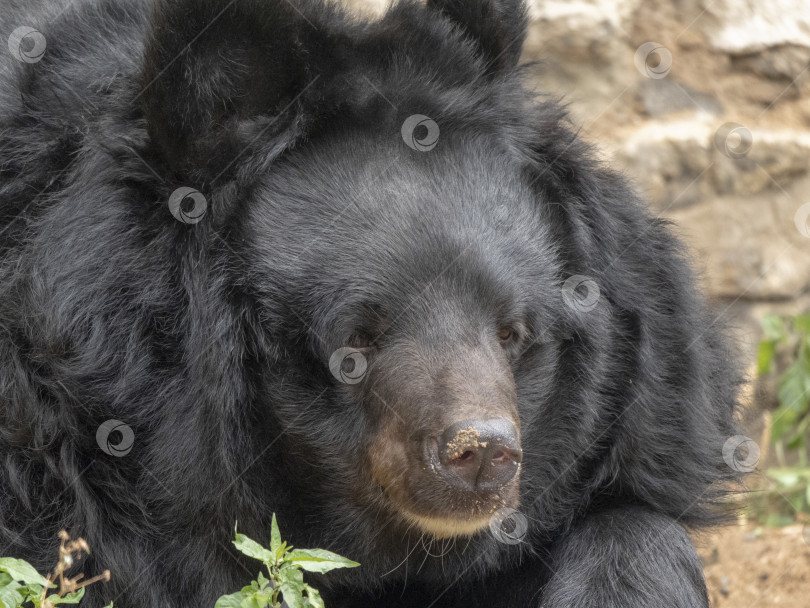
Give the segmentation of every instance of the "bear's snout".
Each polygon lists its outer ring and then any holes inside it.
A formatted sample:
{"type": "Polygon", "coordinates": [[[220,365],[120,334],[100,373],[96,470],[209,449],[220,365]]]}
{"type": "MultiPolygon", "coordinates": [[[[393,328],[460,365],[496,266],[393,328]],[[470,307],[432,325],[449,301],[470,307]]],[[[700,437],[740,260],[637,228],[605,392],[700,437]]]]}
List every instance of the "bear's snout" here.
{"type": "Polygon", "coordinates": [[[518,431],[511,420],[503,418],[484,420],[467,420],[450,425],[438,438],[432,438],[427,441],[426,450],[432,469],[445,483],[459,490],[474,492],[488,491],[497,489],[512,481],[518,472],[522,458],[522,453],[518,431]]]}
{"type": "MultiPolygon", "coordinates": [[[[469,332],[479,341],[457,335],[444,335],[433,343],[410,339],[392,340],[375,354],[361,395],[368,399],[363,403],[379,422],[370,441],[367,460],[371,476],[383,489],[391,507],[401,515],[406,523],[439,537],[469,535],[488,527],[494,512],[503,507],[516,508],[520,501],[520,477],[523,455],[516,390],[510,363],[500,344],[494,341],[495,332],[475,330],[469,332]]],[[[429,332],[410,329],[405,335],[424,335],[429,332]]],[[[452,327],[465,327],[465,321],[460,319],[452,327]]]]}

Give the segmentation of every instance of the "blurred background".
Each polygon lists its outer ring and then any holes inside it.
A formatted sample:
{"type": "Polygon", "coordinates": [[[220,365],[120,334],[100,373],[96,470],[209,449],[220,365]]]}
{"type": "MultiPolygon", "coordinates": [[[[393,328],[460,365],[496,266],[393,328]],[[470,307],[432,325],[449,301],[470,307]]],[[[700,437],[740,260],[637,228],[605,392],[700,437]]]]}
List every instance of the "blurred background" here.
{"type": "MultiPolygon", "coordinates": [[[[669,218],[693,252],[693,263],[720,319],[730,324],[746,359],[749,382],[743,393],[745,434],[722,447],[728,465],[749,472],[750,494],[740,497],[745,507],[738,526],[697,538],[714,607],[810,607],[810,473],[808,462],[810,390],[810,0],[529,0],[531,24],[523,61],[543,61],[529,70],[533,88],[562,98],[585,139],[597,144],[605,161],[622,169],[646,196],[656,214],[669,218]]],[[[388,0],[341,0],[358,14],[375,15],[384,12],[388,0]]]]}

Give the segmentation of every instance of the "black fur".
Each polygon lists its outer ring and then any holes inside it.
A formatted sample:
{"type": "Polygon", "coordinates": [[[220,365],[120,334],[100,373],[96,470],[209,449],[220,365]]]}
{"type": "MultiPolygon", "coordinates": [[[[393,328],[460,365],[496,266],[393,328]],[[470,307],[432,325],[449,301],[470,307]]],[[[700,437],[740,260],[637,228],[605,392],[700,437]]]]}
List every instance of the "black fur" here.
{"type": "MultiPolygon", "coordinates": [[[[88,589],[88,607],[202,607],[249,582],[259,563],[238,557],[230,544],[234,521],[248,535],[267,542],[270,514],[277,512],[284,536],[295,545],[327,547],[362,563],[360,568],[310,577],[330,608],[370,606],[707,607],[699,563],[682,526],[700,528],[722,521],[716,505],[736,475],[722,460],[723,443],[732,434],[738,372],[719,324],[701,300],[680,246],[663,221],[651,217],[621,177],[594,161],[555,102],[526,93],[516,64],[526,25],[523,4],[505,0],[398,2],[379,22],[352,23],[337,8],[306,1],[249,0],[64,0],[36,10],[23,0],[5,0],[0,12],[0,38],[21,24],[39,28],[49,44],[42,60],[28,65],[0,52],[0,553],[25,558],[44,569],[52,564],[60,527],[87,538],[94,551],[82,567],[89,575],[110,567],[114,580],[88,589]],[[485,530],[468,539],[430,542],[402,523],[368,475],[364,449],[391,411],[369,393],[339,384],[328,370],[329,355],[369,319],[368,303],[384,307],[394,322],[381,341],[367,379],[407,372],[394,352],[413,341],[441,357],[470,332],[502,318],[521,318],[532,334],[513,365],[524,447],[520,510],[531,524],[523,543],[505,546],[485,530]],[[165,203],[178,186],[196,187],[207,197],[207,214],[194,226],[175,221],[165,203]],[[441,127],[437,146],[428,152],[412,151],[399,136],[402,122],[413,113],[429,116],[441,127]],[[136,437],[131,453],[119,458],[100,451],[95,430],[109,418],[127,422],[136,437]],[[602,294],[595,309],[579,312],[566,305],[561,287],[575,273],[595,279],[602,294]]],[[[404,392],[428,388],[402,380],[404,392]]]]}

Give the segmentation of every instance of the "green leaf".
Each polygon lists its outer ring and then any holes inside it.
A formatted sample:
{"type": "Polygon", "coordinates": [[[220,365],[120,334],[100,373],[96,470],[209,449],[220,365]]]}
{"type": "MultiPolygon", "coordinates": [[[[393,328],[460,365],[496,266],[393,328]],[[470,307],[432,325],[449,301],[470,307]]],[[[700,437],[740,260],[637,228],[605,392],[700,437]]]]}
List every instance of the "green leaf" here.
{"type": "Polygon", "coordinates": [[[242,604],[242,600],[247,596],[242,591],[231,594],[222,596],[216,601],[214,608],[241,608],[242,604]]]}
{"type": "Polygon", "coordinates": [[[285,555],[290,548],[286,542],[284,542],[276,549],[275,553],[276,561],[279,562],[283,561],[285,555]]]}
{"type": "MultiPolygon", "coordinates": [[[[266,608],[271,602],[272,589],[260,588],[260,582],[253,581],[251,585],[246,586],[239,592],[228,595],[222,596],[217,600],[214,608],[266,608]]],[[[260,579],[267,583],[267,579],[259,575],[260,579]]]]}
{"type": "Polygon", "coordinates": [[[308,603],[313,608],[325,608],[323,600],[318,590],[310,586],[305,584],[304,586],[306,591],[308,603]]]}
{"type": "Polygon", "coordinates": [[[58,601],[53,601],[54,605],[59,604],[78,604],[84,596],[85,592],[85,588],[83,587],[74,593],[70,593],[61,598],[58,599],[58,601]]]}
{"type": "Polygon", "coordinates": [[[801,361],[797,360],[788,367],[780,378],[780,384],[778,393],[780,405],[799,412],[806,411],[810,395],[808,392],[808,384],[807,373],[801,361]]]}
{"type": "Polygon", "coordinates": [[[261,590],[255,594],[255,597],[262,602],[261,605],[264,606],[272,605],[272,600],[273,590],[270,588],[266,588],[268,589],[261,590]]]}
{"type": "Polygon", "coordinates": [[[235,531],[235,539],[233,543],[238,550],[244,554],[269,564],[274,563],[275,558],[274,554],[257,542],[242,534],[235,531]]]}
{"type": "Polygon", "coordinates": [[[794,319],[794,327],[796,331],[805,335],[806,336],[810,335],[810,313],[805,313],[807,314],[797,315],[794,319]]]}
{"type": "Polygon", "coordinates": [[[767,315],[760,321],[767,339],[774,341],[781,341],[785,339],[787,335],[787,331],[784,320],[782,317],[775,315],[767,315]]]}
{"type": "Polygon", "coordinates": [[[289,552],[285,558],[285,562],[292,564],[311,572],[324,573],[337,568],[356,567],[361,564],[350,560],[332,552],[320,549],[300,549],[289,552]]]}
{"type": "Polygon", "coordinates": [[[807,426],[806,422],[810,419],[810,417],[805,416],[804,420],[799,424],[787,441],[786,446],[788,449],[795,450],[802,448],[806,445],[807,439],[807,426]]]}
{"type": "Polygon", "coordinates": [[[48,601],[50,601],[53,605],[64,604],[78,604],[84,596],[85,592],[85,588],[83,587],[76,592],[68,594],[60,598],[58,595],[54,594],[48,597],[48,601]]]}
{"type": "Polygon", "coordinates": [[[772,340],[764,340],[759,343],[757,361],[758,359],[758,375],[761,376],[765,375],[771,370],[776,351],[776,342],[772,340]]]}
{"type": "Polygon", "coordinates": [[[772,441],[777,442],[794,426],[800,414],[795,410],[782,406],[773,411],[772,415],[771,436],[772,441]]]}
{"type": "Polygon", "coordinates": [[[266,595],[262,594],[253,594],[255,595],[248,596],[243,599],[240,605],[241,608],[266,608],[269,604],[269,599],[266,595]]]}
{"type": "Polygon", "coordinates": [[[14,587],[14,583],[0,587],[0,607],[5,608],[17,608],[23,603],[24,598],[20,591],[18,590],[20,586],[14,587]]]}
{"type": "Polygon", "coordinates": [[[250,585],[245,586],[241,589],[241,593],[248,595],[253,593],[258,590],[258,585],[257,581],[252,581],[250,585]]]}
{"type": "Polygon", "coordinates": [[[113,606],[113,602],[111,601],[109,605],[104,607],[105,608],[114,608],[113,606]]]}
{"type": "Polygon", "coordinates": [[[44,588],[40,585],[36,584],[28,584],[26,587],[27,594],[26,601],[31,602],[34,606],[34,608],[40,608],[41,604],[41,600],[43,593],[44,588]]]}
{"type": "Polygon", "coordinates": [[[15,608],[20,605],[25,600],[23,593],[25,590],[20,583],[12,579],[10,575],[6,573],[0,573],[0,607],[5,608],[15,608]],[[23,591],[19,591],[22,587],[23,591]]]}
{"type": "Polygon", "coordinates": [[[13,579],[27,584],[34,583],[44,586],[48,585],[47,579],[36,571],[30,564],[21,559],[9,558],[0,558],[0,571],[7,572],[13,579]]]}
{"type": "Polygon", "coordinates": [[[805,442],[805,438],[802,434],[798,433],[794,433],[788,440],[784,446],[789,450],[795,450],[799,449],[803,446],[805,442]]]}
{"type": "Polygon", "coordinates": [[[271,538],[270,549],[275,555],[282,544],[280,532],[277,521],[275,513],[273,513],[271,523],[271,538]]]}
{"type": "Polygon", "coordinates": [[[792,524],[794,520],[790,516],[779,514],[773,513],[768,515],[765,521],[765,525],[769,527],[784,527],[792,524]]]}
{"type": "Polygon", "coordinates": [[[278,578],[280,590],[284,601],[288,604],[290,608],[308,608],[304,600],[303,594],[305,586],[303,580],[303,573],[297,568],[289,564],[285,564],[279,571],[278,578]]]}
{"type": "Polygon", "coordinates": [[[771,468],[766,471],[766,475],[777,482],[783,488],[789,490],[798,485],[801,479],[800,475],[795,470],[784,468],[771,468]]]}

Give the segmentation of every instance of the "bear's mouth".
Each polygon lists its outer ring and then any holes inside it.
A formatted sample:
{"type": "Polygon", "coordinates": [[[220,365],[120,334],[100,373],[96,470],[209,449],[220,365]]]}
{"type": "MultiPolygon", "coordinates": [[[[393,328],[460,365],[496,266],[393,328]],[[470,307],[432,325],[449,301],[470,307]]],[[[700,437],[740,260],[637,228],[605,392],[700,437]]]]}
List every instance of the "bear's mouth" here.
{"type": "Polygon", "coordinates": [[[483,516],[469,519],[418,515],[409,511],[400,509],[401,514],[407,522],[414,524],[422,531],[430,534],[436,538],[448,538],[470,536],[488,527],[491,521],[491,517],[487,516],[483,516]]]}
{"type": "Polygon", "coordinates": [[[414,529],[437,538],[469,537],[489,527],[495,514],[500,510],[506,508],[517,508],[519,502],[519,486],[517,478],[507,486],[495,491],[476,495],[448,493],[446,488],[431,484],[432,479],[419,478],[406,480],[386,486],[381,484],[389,508],[397,514],[406,529],[414,529]]]}

